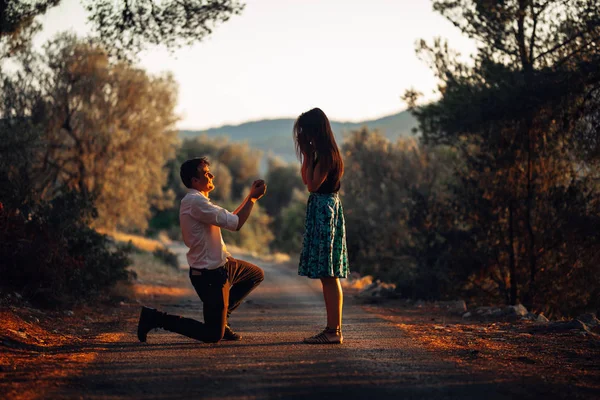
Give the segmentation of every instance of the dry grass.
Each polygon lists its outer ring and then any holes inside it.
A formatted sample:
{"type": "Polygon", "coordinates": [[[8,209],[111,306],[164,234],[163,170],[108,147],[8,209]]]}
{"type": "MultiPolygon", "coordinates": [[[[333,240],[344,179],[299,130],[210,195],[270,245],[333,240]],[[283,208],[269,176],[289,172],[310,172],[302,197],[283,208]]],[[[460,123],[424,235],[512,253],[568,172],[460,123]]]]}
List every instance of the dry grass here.
{"type": "Polygon", "coordinates": [[[0,353],[0,392],[5,399],[20,399],[51,398],[53,390],[69,381],[70,378],[77,375],[96,359],[98,349],[85,345],[95,336],[95,342],[100,338],[107,342],[115,342],[121,340],[123,333],[91,334],[99,328],[115,322],[115,317],[102,310],[86,307],[81,307],[67,313],[60,311],[44,311],[24,306],[18,307],[2,305],[0,309],[0,319],[2,323],[0,330],[0,342],[2,346],[0,353]]]}
{"type": "Polygon", "coordinates": [[[7,294],[0,293],[0,376],[0,399],[15,399],[52,398],[52,392],[59,386],[68,383],[70,378],[77,375],[95,360],[104,343],[118,342],[124,335],[121,326],[126,323],[133,325],[139,313],[140,304],[152,303],[167,298],[190,296],[194,290],[185,278],[185,273],[165,264],[148,251],[164,246],[160,241],[119,233],[112,233],[117,241],[131,241],[135,246],[148,252],[134,253],[131,257],[133,262],[129,269],[136,272],[137,278],[131,282],[120,282],[107,293],[111,301],[107,303],[98,302],[90,305],[82,305],[69,310],[39,310],[22,301],[14,302],[14,296],[9,299],[7,294]]]}
{"type": "Polygon", "coordinates": [[[530,329],[533,323],[529,321],[488,323],[462,320],[461,318],[427,306],[418,308],[397,306],[393,307],[383,305],[379,306],[364,307],[367,311],[393,323],[419,344],[428,349],[437,356],[471,373],[484,373],[498,380],[513,380],[524,379],[556,384],[573,385],[583,389],[600,390],[600,372],[596,360],[600,353],[600,344],[595,337],[581,332],[571,332],[547,334],[531,334],[530,329]]]}
{"type": "Polygon", "coordinates": [[[373,280],[372,276],[368,275],[361,277],[359,274],[351,273],[347,279],[340,280],[343,289],[354,289],[361,290],[372,284],[373,280]]]}
{"type": "Polygon", "coordinates": [[[161,298],[185,297],[195,294],[186,276],[188,271],[180,270],[176,270],[171,266],[165,264],[151,254],[145,253],[140,254],[133,254],[132,257],[133,264],[128,268],[136,273],[137,277],[131,288],[132,292],[129,297],[140,303],[151,302],[161,298]]]}
{"type": "Polygon", "coordinates": [[[166,248],[167,241],[166,241],[164,236],[159,236],[159,240],[131,234],[128,234],[116,231],[109,231],[98,229],[99,233],[105,234],[117,241],[125,243],[131,242],[133,246],[141,250],[152,252],[158,249],[162,249],[166,248]]]}

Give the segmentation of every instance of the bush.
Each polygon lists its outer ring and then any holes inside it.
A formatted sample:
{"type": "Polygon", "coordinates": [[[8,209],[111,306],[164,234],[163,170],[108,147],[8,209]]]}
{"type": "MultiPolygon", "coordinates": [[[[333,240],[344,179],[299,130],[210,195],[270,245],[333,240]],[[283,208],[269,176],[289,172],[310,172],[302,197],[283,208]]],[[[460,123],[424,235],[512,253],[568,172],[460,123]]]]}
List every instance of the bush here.
{"type": "MultiPolygon", "coordinates": [[[[269,251],[269,247],[274,237],[269,227],[271,219],[257,203],[253,207],[252,213],[240,231],[229,231],[222,228],[222,235],[224,240],[227,245],[234,245],[247,250],[259,253],[265,253],[269,251]]],[[[224,209],[234,210],[239,203],[233,203],[223,204],[224,209]]]]}
{"type": "Polygon", "coordinates": [[[176,269],[179,269],[179,261],[177,255],[166,248],[157,248],[153,253],[154,257],[160,259],[163,263],[176,269]]]}
{"type": "Polygon", "coordinates": [[[275,236],[272,246],[274,250],[290,254],[299,254],[302,247],[307,200],[307,196],[305,192],[295,189],[289,204],[282,209],[272,225],[275,236]]]}
{"type": "Polygon", "coordinates": [[[98,296],[118,281],[127,279],[126,267],[130,264],[128,246],[118,246],[105,235],[99,233],[89,227],[88,223],[96,214],[92,204],[76,193],[70,192],[58,196],[51,201],[39,203],[19,208],[6,207],[0,215],[0,274],[2,278],[1,285],[6,288],[17,291],[31,301],[43,306],[54,306],[78,303],[98,296]]]}

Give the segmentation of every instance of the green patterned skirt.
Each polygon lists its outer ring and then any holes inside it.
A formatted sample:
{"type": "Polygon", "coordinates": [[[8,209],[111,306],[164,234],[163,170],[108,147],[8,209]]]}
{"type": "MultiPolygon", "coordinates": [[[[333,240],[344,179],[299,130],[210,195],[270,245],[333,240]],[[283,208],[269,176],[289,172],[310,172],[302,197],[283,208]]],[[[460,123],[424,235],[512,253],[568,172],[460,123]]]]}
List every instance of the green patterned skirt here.
{"type": "Polygon", "coordinates": [[[342,204],[337,193],[327,194],[311,193],[308,200],[302,249],[300,257],[298,274],[312,278],[333,277],[346,278],[349,272],[346,240],[345,223],[342,204]]]}

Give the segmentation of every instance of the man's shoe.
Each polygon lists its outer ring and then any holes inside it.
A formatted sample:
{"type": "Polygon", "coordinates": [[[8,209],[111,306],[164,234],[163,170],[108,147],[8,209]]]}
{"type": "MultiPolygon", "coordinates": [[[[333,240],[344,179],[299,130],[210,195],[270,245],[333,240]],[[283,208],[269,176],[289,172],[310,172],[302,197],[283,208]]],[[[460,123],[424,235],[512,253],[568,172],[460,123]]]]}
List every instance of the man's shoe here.
{"type": "Polygon", "coordinates": [[[158,319],[158,313],[156,309],[151,308],[143,306],[141,310],[137,333],[140,342],[146,342],[147,337],[147,333],[151,330],[158,327],[157,321],[158,319]]]}
{"type": "Polygon", "coordinates": [[[229,325],[226,325],[223,337],[223,340],[236,341],[242,340],[242,336],[234,332],[229,325]]]}

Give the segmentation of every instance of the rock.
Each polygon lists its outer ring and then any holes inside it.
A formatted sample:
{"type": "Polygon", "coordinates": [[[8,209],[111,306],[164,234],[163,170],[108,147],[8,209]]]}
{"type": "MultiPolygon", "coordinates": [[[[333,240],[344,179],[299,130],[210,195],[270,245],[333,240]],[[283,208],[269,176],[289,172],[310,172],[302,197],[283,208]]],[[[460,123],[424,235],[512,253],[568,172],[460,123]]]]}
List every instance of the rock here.
{"type": "Polygon", "coordinates": [[[525,316],[520,319],[525,320],[527,320],[532,321],[538,323],[546,323],[550,321],[542,314],[539,314],[539,315],[532,312],[528,312],[525,316]]]}
{"type": "Polygon", "coordinates": [[[535,321],[541,323],[548,323],[549,321],[549,319],[542,314],[539,314],[536,319],[535,321]]]}
{"type": "Polygon", "coordinates": [[[527,315],[528,313],[527,309],[523,306],[523,305],[519,304],[517,305],[513,305],[505,307],[502,311],[504,315],[508,316],[509,317],[523,317],[527,315]]]}
{"type": "Polygon", "coordinates": [[[599,321],[594,313],[588,313],[581,315],[576,319],[584,323],[588,326],[591,327],[595,327],[599,325],[600,325],[600,319],[599,321]]]}
{"type": "Polygon", "coordinates": [[[534,321],[536,321],[538,317],[538,315],[534,313],[530,312],[528,312],[525,316],[520,319],[534,321]]]}
{"type": "Polygon", "coordinates": [[[456,300],[452,301],[439,301],[435,303],[438,307],[447,309],[449,311],[455,313],[462,314],[466,312],[467,310],[466,304],[464,300],[456,300]]]}
{"type": "Polygon", "coordinates": [[[70,316],[74,316],[74,312],[70,310],[65,310],[64,313],[65,315],[70,316]]]}
{"type": "Polygon", "coordinates": [[[396,288],[396,284],[385,283],[378,280],[373,282],[360,292],[358,296],[364,299],[371,299],[375,298],[378,299],[389,298],[393,298],[397,297],[396,288]]]}
{"type": "Polygon", "coordinates": [[[476,318],[488,320],[516,320],[520,318],[528,320],[537,320],[538,316],[534,313],[529,313],[525,307],[519,304],[519,305],[500,307],[481,306],[467,313],[463,314],[463,318],[476,318]]]}
{"type": "Polygon", "coordinates": [[[573,320],[569,321],[559,321],[553,322],[539,326],[534,326],[533,331],[538,331],[549,333],[565,332],[573,330],[588,332],[590,332],[588,326],[584,323],[578,320],[573,320]]]}

